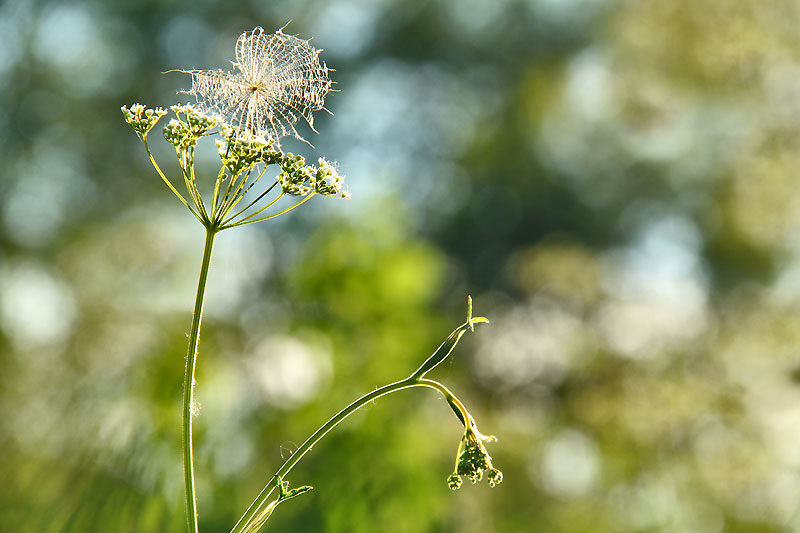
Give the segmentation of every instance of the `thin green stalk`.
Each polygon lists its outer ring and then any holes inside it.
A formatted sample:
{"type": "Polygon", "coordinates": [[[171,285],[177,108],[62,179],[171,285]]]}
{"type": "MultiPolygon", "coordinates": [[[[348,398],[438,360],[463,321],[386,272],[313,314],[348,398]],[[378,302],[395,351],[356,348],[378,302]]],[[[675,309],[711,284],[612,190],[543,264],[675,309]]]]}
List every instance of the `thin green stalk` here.
{"type": "MultiPolygon", "coordinates": [[[[239,174],[231,177],[231,181],[221,204],[217,212],[218,221],[224,219],[226,213],[231,209],[231,205],[236,201],[242,193],[242,190],[249,177],[256,165],[252,164],[246,170],[242,170],[239,174]]],[[[266,169],[266,165],[261,172],[262,175],[266,169]]]]}
{"type": "Polygon", "coordinates": [[[226,176],[222,179],[227,179],[228,183],[224,193],[220,199],[219,204],[215,212],[215,220],[221,220],[221,212],[228,199],[232,186],[233,181],[237,177],[232,175],[228,176],[225,173],[225,166],[223,165],[221,169],[220,174],[226,176]]]}
{"type": "Polygon", "coordinates": [[[312,198],[317,192],[312,192],[302,200],[276,213],[252,220],[247,220],[262,212],[273,204],[284,195],[283,191],[274,201],[263,207],[254,213],[244,218],[237,222],[225,225],[220,229],[225,229],[262,221],[277,217],[300,206],[301,205],[312,198]]]}
{"type": "Polygon", "coordinates": [[[216,220],[217,203],[219,199],[220,187],[221,183],[224,179],[225,175],[225,166],[223,165],[220,170],[217,176],[214,189],[211,207],[211,212],[214,213],[215,219],[216,220]]]}
{"type": "Polygon", "coordinates": [[[190,178],[192,186],[197,195],[199,204],[198,207],[205,219],[210,222],[214,221],[209,217],[201,195],[196,185],[197,181],[196,181],[194,157],[195,147],[191,147],[186,151],[187,155],[187,161],[189,166],[190,178]]]}
{"type": "Polygon", "coordinates": [[[182,431],[185,489],[187,520],[189,533],[197,533],[198,529],[194,477],[192,438],[192,409],[194,393],[195,371],[199,345],[200,329],[205,291],[214,241],[218,228],[210,226],[206,228],[205,244],[198,283],[197,293],[191,327],[185,372],[183,402],[183,420],[182,431]]]}
{"type": "MultiPolygon", "coordinates": [[[[227,217],[222,223],[223,226],[234,220],[246,211],[265,196],[271,192],[274,187],[279,183],[276,181],[247,206],[241,209],[236,213],[227,217]]],[[[262,212],[270,207],[280,200],[284,194],[282,191],[274,199],[261,208],[260,208],[258,212],[262,212]]],[[[234,203],[228,211],[229,212],[235,205],[234,203]]]]}
{"type": "Polygon", "coordinates": [[[200,193],[196,186],[192,169],[187,167],[189,163],[188,149],[184,148],[180,149],[176,147],[176,153],[178,157],[187,190],[192,197],[195,205],[201,217],[201,221],[204,225],[211,222],[207,213],[200,193]]]}
{"type": "Polygon", "coordinates": [[[143,136],[142,141],[146,151],[152,164],[162,179],[183,204],[185,205],[196,218],[202,222],[201,218],[195,210],[190,206],[186,200],[174,186],[171,182],[165,175],[156,161],[150,150],[146,140],[143,136]]]}
{"type": "MultiPolygon", "coordinates": [[[[226,209],[223,215],[224,218],[233,210],[241,199],[245,197],[250,190],[255,186],[264,174],[268,167],[264,165],[264,168],[255,179],[238,197],[234,199],[230,205],[226,209]]],[[[234,215],[228,218],[228,220],[232,220],[251,207],[269,193],[278,183],[277,179],[273,184],[269,186],[266,190],[259,194],[256,199],[250,202],[247,207],[241,209],[234,215]]]]}
{"type": "Polygon", "coordinates": [[[302,458],[309,451],[329,432],[340,423],[363,406],[381,397],[404,389],[423,386],[435,389],[442,393],[451,405],[461,411],[462,422],[468,419],[469,415],[461,403],[445,386],[433,380],[421,379],[411,376],[403,380],[389,384],[361,397],[350,404],[330,419],[304,442],[278,470],[234,527],[230,533],[249,533],[257,530],[269,516],[268,512],[259,516],[268,507],[267,502],[275,489],[278,479],[283,479],[302,458]]]}

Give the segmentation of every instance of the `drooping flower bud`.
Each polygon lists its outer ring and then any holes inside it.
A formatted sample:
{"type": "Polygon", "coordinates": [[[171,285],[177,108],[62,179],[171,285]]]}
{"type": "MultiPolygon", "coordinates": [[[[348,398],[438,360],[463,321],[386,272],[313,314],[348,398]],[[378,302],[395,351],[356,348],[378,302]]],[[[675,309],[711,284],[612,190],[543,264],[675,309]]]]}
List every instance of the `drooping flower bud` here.
{"type": "Polygon", "coordinates": [[[493,467],[492,462],[484,443],[497,440],[494,436],[483,435],[478,431],[470,416],[470,423],[466,429],[459,445],[455,469],[447,481],[450,488],[455,490],[461,486],[461,476],[466,477],[474,484],[481,480],[485,471],[490,486],[494,487],[502,482],[503,476],[501,471],[493,467]]]}

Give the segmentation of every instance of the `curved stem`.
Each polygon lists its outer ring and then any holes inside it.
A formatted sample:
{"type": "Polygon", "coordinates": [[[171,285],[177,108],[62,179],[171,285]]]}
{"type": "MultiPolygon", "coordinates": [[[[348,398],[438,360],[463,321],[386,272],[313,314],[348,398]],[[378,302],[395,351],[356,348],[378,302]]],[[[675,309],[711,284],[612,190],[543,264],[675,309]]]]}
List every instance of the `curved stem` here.
{"type": "Polygon", "coordinates": [[[196,218],[202,222],[201,218],[189,204],[185,198],[180,193],[165,175],[152,154],[147,143],[146,137],[142,137],[142,141],[146,151],[152,164],[162,179],[183,204],[185,205],[196,218]]]}
{"type": "Polygon", "coordinates": [[[468,420],[469,415],[461,403],[444,385],[432,380],[420,379],[411,376],[403,380],[389,384],[359,398],[340,411],[329,420],[306,440],[277,471],[231,531],[231,533],[240,533],[256,531],[269,515],[259,516],[267,507],[266,503],[275,489],[277,480],[283,479],[302,458],[308,452],[329,432],[336,426],[360,408],[380,397],[408,388],[421,386],[435,389],[442,393],[451,405],[455,406],[461,411],[462,421],[468,420]]]}
{"type": "Polygon", "coordinates": [[[204,225],[212,223],[207,213],[200,193],[196,186],[194,171],[193,155],[190,161],[189,149],[176,147],[176,153],[178,157],[187,190],[191,196],[204,225]]]}
{"type": "Polygon", "coordinates": [[[205,291],[215,235],[219,229],[212,227],[206,227],[206,237],[190,333],[184,380],[183,407],[182,417],[183,421],[182,430],[184,469],[185,492],[188,529],[189,533],[198,533],[194,477],[192,438],[192,412],[195,378],[195,369],[199,345],[200,329],[205,291]]]}
{"type": "Polygon", "coordinates": [[[420,386],[432,388],[440,392],[465,428],[474,428],[474,421],[464,406],[452,392],[439,382],[423,378],[428,372],[448,357],[465,331],[474,329],[474,323],[489,322],[485,317],[472,317],[472,299],[468,296],[468,306],[467,321],[453,331],[432,356],[427,359],[423,365],[408,377],[380,388],[359,398],[337,413],[307,439],[277,471],[229,533],[256,533],[270,516],[275,507],[284,500],[283,479],[307,452],[329,432],[350,415],[368,403],[380,397],[403,389],[420,386]],[[282,493],[279,498],[267,504],[272,493],[280,484],[282,493]]]}

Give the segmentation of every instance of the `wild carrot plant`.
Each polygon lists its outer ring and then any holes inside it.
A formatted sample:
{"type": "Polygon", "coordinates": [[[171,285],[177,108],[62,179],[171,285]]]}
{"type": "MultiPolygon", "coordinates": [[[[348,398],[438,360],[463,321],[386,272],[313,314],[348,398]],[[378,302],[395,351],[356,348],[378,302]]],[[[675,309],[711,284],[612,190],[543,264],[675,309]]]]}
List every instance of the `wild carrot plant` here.
{"type": "MultiPolygon", "coordinates": [[[[155,170],[176,197],[205,228],[205,241],[190,332],[184,378],[182,424],[185,497],[188,532],[197,533],[198,526],[194,479],[192,422],[197,413],[194,391],[204,297],[215,237],[224,230],[275,218],[304,204],[314,197],[349,198],[336,165],[320,157],[316,165],[308,164],[302,156],[282,152],[280,138],[289,135],[304,141],[295,128],[301,117],[313,129],[313,111],[324,110],[324,100],[331,87],[328,68],[308,42],[278,30],[271,36],[258,27],[238,37],[232,71],[179,70],[192,76],[192,87],[185,92],[195,97],[196,103],[170,107],[174,115],[163,129],[163,137],[174,146],[180,172],[177,177],[169,178],[151,152],[147,137],[167,111],[138,104],[122,107],[124,118],[140,138],[155,170]],[[195,149],[200,138],[217,136],[216,145],[222,165],[214,180],[209,180],[210,202],[203,194],[195,169],[195,149]],[[261,182],[272,164],[280,169],[272,183],[261,182]],[[287,206],[277,204],[284,198],[294,199],[287,206]]],[[[344,408],[313,433],[280,467],[232,529],[231,533],[256,532],[263,526],[278,504],[310,490],[310,486],[290,488],[286,477],[295,465],[333,428],[361,407],[382,396],[411,387],[428,387],[442,394],[465,429],[458,448],[454,472],[446,479],[449,488],[458,489],[463,475],[475,484],[485,472],[492,487],[502,481],[502,473],[493,466],[484,444],[496,439],[480,433],[472,416],[452,392],[439,382],[425,378],[428,373],[448,357],[464,333],[487,318],[472,316],[472,301],[468,298],[468,314],[465,323],[456,328],[430,357],[406,378],[379,388],[359,398],[344,408]]]]}

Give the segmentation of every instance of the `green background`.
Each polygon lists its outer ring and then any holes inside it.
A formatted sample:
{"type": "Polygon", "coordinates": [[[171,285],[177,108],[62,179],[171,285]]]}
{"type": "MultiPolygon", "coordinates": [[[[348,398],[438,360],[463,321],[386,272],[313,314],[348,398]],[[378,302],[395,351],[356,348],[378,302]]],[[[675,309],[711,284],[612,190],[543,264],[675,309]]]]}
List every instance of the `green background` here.
{"type": "MultiPolygon", "coordinates": [[[[188,76],[166,70],[229,68],[237,35],[258,25],[313,39],[337,84],[326,105],[336,116],[318,115],[312,148],[286,140],[285,149],[338,161],[353,198],[347,201],[318,198],[278,220],[221,233],[213,259],[200,354],[195,448],[201,532],[227,532],[290,451],[333,413],[359,395],[411,373],[465,317],[467,294],[473,294],[476,314],[489,317],[434,374],[468,404],[482,432],[499,436],[488,448],[506,480],[497,488],[467,484],[453,493],[446,486],[462,430],[443,400],[431,391],[407,391],[378,401],[332,433],[288,477],[292,485],[313,484],[316,490],[279,507],[265,531],[388,532],[743,532],[800,530],[800,224],[797,179],[800,156],[800,12],[790,0],[553,0],[55,1],[5,0],[0,9],[0,532],[171,532],[183,529],[180,409],[185,348],[204,231],[156,176],[118,107],[136,102],[159,107],[187,101],[188,76]]],[[[217,155],[209,144],[199,162],[209,191],[217,155]]],[[[151,143],[164,166],[175,170],[170,148],[156,132],[151,143]]]]}

